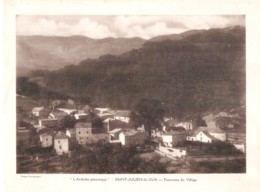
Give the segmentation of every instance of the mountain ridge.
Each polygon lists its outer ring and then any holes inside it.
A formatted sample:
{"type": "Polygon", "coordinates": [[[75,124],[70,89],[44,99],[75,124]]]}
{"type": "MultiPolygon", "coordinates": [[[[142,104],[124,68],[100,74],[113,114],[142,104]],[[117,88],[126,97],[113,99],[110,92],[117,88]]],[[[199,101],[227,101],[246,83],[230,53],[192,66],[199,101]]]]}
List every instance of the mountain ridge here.
{"type": "MultiPolygon", "coordinates": [[[[161,101],[168,109],[174,113],[201,112],[209,110],[231,108],[237,106],[244,102],[245,94],[245,31],[243,28],[239,29],[212,30],[204,31],[200,33],[192,35],[180,40],[146,41],[141,48],[135,49],[117,56],[109,54],[101,56],[96,59],[84,59],[77,65],[68,65],[55,71],[49,71],[34,73],[34,77],[42,76],[41,83],[49,92],[55,92],[73,98],[77,101],[87,101],[95,104],[98,106],[106,106],[114,108],[129,108],[137,101],[142,98],[152,98],[161,101]]],[[[48,97],[48,94],[44,96],[39,93],[38,97],[48,97]]]]}

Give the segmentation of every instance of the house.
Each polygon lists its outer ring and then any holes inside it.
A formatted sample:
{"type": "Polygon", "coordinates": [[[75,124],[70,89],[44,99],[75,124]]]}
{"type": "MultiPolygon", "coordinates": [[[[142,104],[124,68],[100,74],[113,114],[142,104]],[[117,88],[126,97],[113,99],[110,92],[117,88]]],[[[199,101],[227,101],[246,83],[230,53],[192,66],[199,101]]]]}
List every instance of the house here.
{"type": "Polygon", "coordinates": [[[109,134],[107,133],[93,133],[92,130],[92,124],[89,122],[79,122],[75,124],[76,139],[77,143],[81,145],[90,144],[92,144],[100,142],[108,143],[109,141],[109,134]]]}
{"type": "Polygon", "coordinates": [[[114,130],[112,129],[123,128],[131,128],[132,126],[131,124],[121,120],[109,118],[108,118],[103,121],[104,125],[105,128],[109,131],[114,130]]]}
{"type": "Polygon", "coordinates": [[[108,112],[109,109],[110,111],[110,108],[94,108],[94,113],[99,114],[103,114],[108,112]]]}
{"type": "Polygon", "coordinates": [[[114,117],[114,115],[110,113],[106,112],[97,114],[102,120],[104,120],[109,118],[113,119],[114,117]]]}
{"type": "Polygon", "coordinates": [[[60,155],[64,154],[69,153],[69,137],[65,134],[61,132],[59,132],[55,135],[54,140],[54,149],[58,155],[60,155]]]}
{"type": "Polygon", "coordinates": [[[186,156],[187,154],[186,150],[182,148],[174,148],[163,146],[160,142],[159,145],[158,150],[155,151],[158,152],[161,154],[174,159],[177,157],[180,158],[186,156]]]}
{"type": "Polygon", "coordinates": [[[123,131],[122,130],[121,128],[116,128],[118,129],[114,129],[111,131],[109,131],[109,142],[112,143],[116,142],[120,142],[119,138],[119,134],[123,131]]]}
{"type": "Polygon", "coordinates": [[[187,134],[187,132],[185,131],[173,131],[171,132],[165,133],[162,135],[162,139],[163,143],[164,143],[168,146],[173,147],[171,146],[175,146],[182,142],[186,140],[187,134]]]}
{"type": "Polygon", "coordinates": [[[39,117],[40,113],[40,111],[44,109],[44,107],[34,107],[32,110],[32,114],[36,116],[37,117],[39,117]]]}
{"type": "Polygon", "coordinates": [[[128,130],[124,132],[121,132],[119,135],[119,139],[122,145],[127,147],[131,146],[144,144],[145,142],[148,138],[148,133],[146,132],[142,132],[134,130],[128,130]]]}
{"type": "Polygon", "coordinates": [[[226,133],[221,130],[222,129],[211,127],[199,127],[194,131],[197,133],[201,131],[208,131],[210,134],[211,135],[217,139],[224,142],[225,140],[226,142],[227,138],[226,133]]]}
{"type": "Polygon", "coordinates": [[[245,153],[246,149],[245,150],[245,145],[242,143],[232,143],[235,148],[243,153],[245,153]]]}
{"type": "Polygon", "coordinates": [[[108,112],[113,115],[114,115],[114,119],[122,121],[126,123],[129,123],[130,119],[130,114],[131,114],[130,110],[108,110],[108,112]]]}
{"type": "Polygon", "coordinates": [[[57,119],[59,121],[65,117],[65,116],[69,116],[67,115],[69,114],[63,111],[56,110],[52,112],[51,112],[49,116],[50,119],[57,119]]]}
{"type": "Polygon", "coordinates": [[[59,122],[58,119],[54,119],[56,118],[52,119],[39,119],[39,127],[54,127],[58,126],[59,122]]]}
{"type": "Polygon", "coordinates": [[[40,137],[41,147],[45,148],[48,147],[52,146],[53,144],[53,137],[51,133],[43,133],[38,137],[40,137]]]}
{"type": "MultiPolygon", "coordinates": [[[[70,115],[75,113],[78,111],[76,109],[72,109],[62,108],[58,108],[56,109],[63,112],[67,114],[65,115],[70,115]]],[[[58,112],[59,111],[57,111],[57,112],[58,112]]],[[[57,115],[57,114],[56,113],[56,115],[57,115]]]]}
{"type": "Polygon", "coordinates": [[[76,113],[74,116],[76,120],[88,119],[87,118],[88,115],[85,113],[76,113]]]}
{"type": "Polygon", "coordinates": [[[76,138],[77,143],[83,145],[88,144],[86,143],[91,143],[91,141],[90,137],[92,134],[92,124],[89,122],[77,122],[75,126],[76,138]]]}
{"type": "Polygon", "coordinates": [[[211,142],[218,140],[207,131],[199,131],[201,132],[188,136],[187,135],[187,140],[190,141],[197,141],[205,143],[213,143],[211,142]]]}
{"type": "Polygon", "coordinates": [[[186,130],[189,131],[187,130],[192,130],[193,128],[193,127],[191,122],[181,122],[176,124],[175,123],[174,127],[182,127],[186,130]]]}

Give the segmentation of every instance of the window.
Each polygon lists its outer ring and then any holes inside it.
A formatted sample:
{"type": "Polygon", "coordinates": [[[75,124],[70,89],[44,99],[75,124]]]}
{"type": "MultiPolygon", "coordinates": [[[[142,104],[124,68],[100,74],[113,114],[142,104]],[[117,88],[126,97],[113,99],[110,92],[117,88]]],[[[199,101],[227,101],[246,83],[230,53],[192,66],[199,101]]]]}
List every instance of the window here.
{"type": "Polygon", "coordinates": [[[48,141],[48,138],[46,138],[46,141],[48,141]]]}
{"type": "Polygon", "coordinates": [[[59,147],[60,151],[62,148],[60,145],[59,147]]]}
{"type": "Polygon", "coordinates": [[[58,143],[60,143],[60,140],[58,140],[58,143]]]}
{"type": "Polygon", "coordinates": [[[79,133],[80,134],[81,134],[80,130],[79,133]]]}

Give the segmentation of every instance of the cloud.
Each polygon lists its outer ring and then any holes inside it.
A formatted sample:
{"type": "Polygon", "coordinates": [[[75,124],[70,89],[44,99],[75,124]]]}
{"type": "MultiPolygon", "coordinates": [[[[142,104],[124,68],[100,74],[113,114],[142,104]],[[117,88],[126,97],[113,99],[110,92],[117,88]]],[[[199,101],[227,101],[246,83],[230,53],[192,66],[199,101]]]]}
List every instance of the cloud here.
{"type": "Polygon", "coordinates": [[[124,16],[119,16],[17,16],[17,35],[53,35],[60,36],[83,35],[92,38],[119,37],[139,37],[148,39],[158,35],[163,35],[183,32],[188,30],[197,29],[221,28],[236,25],[245,25],[245,17],[243,16],[226,15],[216,16],[203,15],[199,16],[180,16],[176,15],[172,16],[124,16]]]}
{"type": "Polygon", "coordinates": [[[46,35],[46,36],[50,35],[61,36],[82,35],[87,36],[91,38],[103,38],[108,36],[112,37],[116,36],[114,32],[110,31],[107,26],[102,25],[94,21],[92,21],[88,18],[85,18],[79,19],[78,23],[69,24],[64,21],[59,21],[51,20],[44,18],[33,19],[21,18],[17,17],[17,35],[46,35]]]}

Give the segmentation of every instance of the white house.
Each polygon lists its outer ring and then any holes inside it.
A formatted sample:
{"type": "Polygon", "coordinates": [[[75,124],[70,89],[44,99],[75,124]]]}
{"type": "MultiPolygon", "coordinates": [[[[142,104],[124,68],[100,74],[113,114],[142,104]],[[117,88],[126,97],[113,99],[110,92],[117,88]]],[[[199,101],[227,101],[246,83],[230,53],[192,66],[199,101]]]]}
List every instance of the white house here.
{"type": "Polygon", "coordinates": [[[190,136],[187,136],[187,140],[190,141],[197,141],[205,143],[211,143],[213,142],[211,141],[218,140],[207,131],[200,131],[200,132],[190,136]]]}
{"type": "Polygon", "coordinates": [[[49,114],[49,118],[52,119],[56,119],[60,120],[64,118],[65,116],[69,116],[67,115],[69,114],[63,111],[59,111],[58,110],[54,111],[49,114]]]}
{"type": "Polygon", "coordinates": [[[245,153],[245,145],[242,143],[233,143],[233,144],[235,148],[243,153],[245,153]]]}
{"type": "Polygon", "coordinates": [[[32,111],[33,115],[34,115],[38,117],[39,117],[40,113],[40,111],[44,109],[44,107],[36,107],[32,109],[32,111]]]}
{"type": "Polygon", "coordinates": [[[57,108],[57,109],[66,113],[69,115],[77,112],[77,110],[75,109],[59,108],[57,108]]]}
{"type": "Polygon", "coordinates": [[[123,131],[122,130],[121,128],[117,128],[115,129],[111,130],[113,131],[109,131],[109,142],[111,143],[120,142],[119,138],[119,134],[123,131]]]}
{"type": "Polygon", "coordinates": [[[187,155],[187,153],[185,149],[179,148],[174,148],[162,146],[160,143],[159,146],[158,151],[171,158],[176,158],[176,157],[180,158],[187,155]]]}
{"type": "Polygon", "coordinates": [[[56,134],[54,138],[54,148],[57,154],[60,155],[64,154],[69,153],[69,137],[65,134],[60,132],[56,134]]]}
{"type": "Polygon", "coordinates": [[[211,135],[217,139],[221,141],[226,141],[227,139],[226,133],[221,130],[222,129],[211,127],[199,127],[197,130],[197,132],[202,131],[208,131],[210,134],[211,135]]]}
{"type": "Polygon", "coordinates": [[[85,113],[76,113],[74,116],[76,120],[84,119],[87,118],[87,114],[85,113]]]}
{"type": "Polygon", "coordinates": [[[114,114],[114,119],[120,120],[124,122],[129,123],[130,119],[130,111],[128,110],[115,110],[111,113],[114,114]]]}
{"type": "Polygon", "coordinates": [[[164,143],[168,146],[176,146],[177,144],[182,142],[186,140],[187,134],[187,132],[183,130],[184,131],[173,131],[168,133],[164,133],[162,136],[162,139],[163,143],[164,143]]]}
{"type": "Polygon", "coordinates": [[[146,132],[142,132],[134,130],[128,130],[130,131],[122,132],[119,134],[119,139],[121,143],[124,146],[128,146],[126,147],[130,146],[144,144],[148,137],[148,133],[146,132]]]}
{"type": "Polygon", "coordinates": [[[182,127],[186,129],[184,130],[192,130],[193,128],[192,123],[190,122],[182,122],[175,124],[175,127],[182,127]]]}
{"type": "Polygon", "coordinates": [[[108,110],[110,110],[110,108],[94,108],[94,112],[98,114],[102,114],[107,113],[108,110]]]}
{"type": "Polygon", "coordinates": [[[45,148],[48,147],[52,146],[53,144],[53,139],[52,135],[47,133],[42,133],[44,134],[40,134],[39,138],[40,136],[41,147],[45,148]]]}

